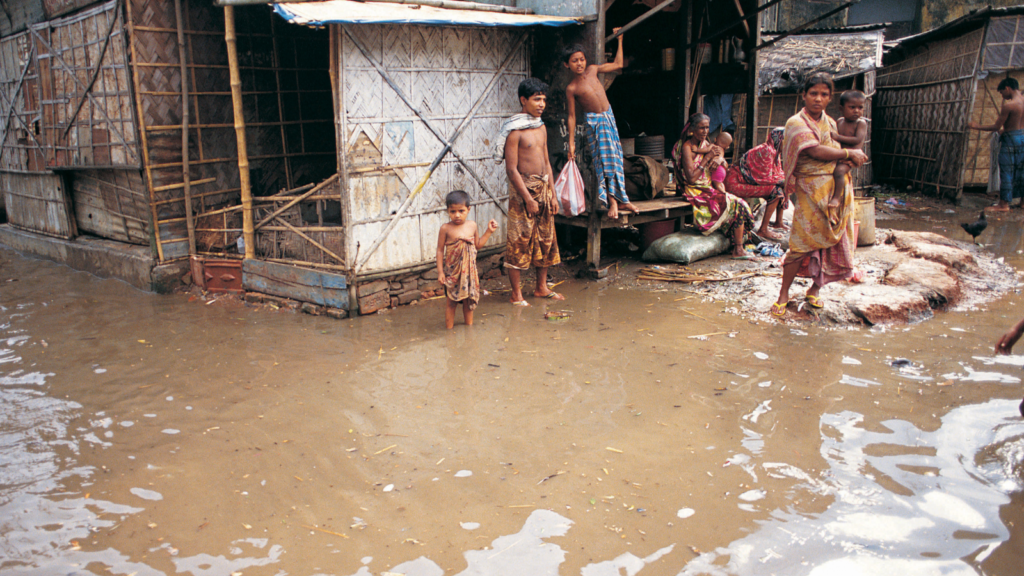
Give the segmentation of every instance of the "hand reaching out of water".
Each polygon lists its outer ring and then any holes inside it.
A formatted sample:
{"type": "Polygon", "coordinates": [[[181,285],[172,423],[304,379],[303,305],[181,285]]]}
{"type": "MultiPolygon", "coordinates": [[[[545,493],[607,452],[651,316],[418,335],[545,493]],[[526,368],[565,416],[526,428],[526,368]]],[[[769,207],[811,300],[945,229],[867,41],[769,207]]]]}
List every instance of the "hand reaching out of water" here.
{"type": "Polygon", "coordinates": [[[997,343],[995,347],[995,353],[998,355],[1008,355],[1012,353],[1012,348],[1024,333],[1024,319],[1023,319],[1002,336],[997,343]]]}

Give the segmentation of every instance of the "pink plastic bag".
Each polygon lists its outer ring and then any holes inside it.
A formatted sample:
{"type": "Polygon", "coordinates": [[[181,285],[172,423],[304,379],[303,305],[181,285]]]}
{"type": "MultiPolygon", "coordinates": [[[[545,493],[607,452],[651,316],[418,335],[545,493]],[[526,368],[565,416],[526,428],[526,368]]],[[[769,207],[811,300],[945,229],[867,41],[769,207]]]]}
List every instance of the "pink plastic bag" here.
{"type": "Polygon", "coordinates": [[[554,190],[560,206],[559,212],[564,215],[577,216],[585,211],[585,205],[584,186],[582,178],[574,160],[570,160],[560,173],[554,185],[554,190]]]}

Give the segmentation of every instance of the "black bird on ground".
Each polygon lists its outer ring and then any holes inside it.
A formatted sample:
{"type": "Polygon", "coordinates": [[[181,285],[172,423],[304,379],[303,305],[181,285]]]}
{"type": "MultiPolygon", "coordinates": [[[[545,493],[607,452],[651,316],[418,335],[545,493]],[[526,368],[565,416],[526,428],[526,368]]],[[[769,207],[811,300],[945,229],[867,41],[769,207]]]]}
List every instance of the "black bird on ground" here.
{"type": "Polygon", "coordinates": [[[982,211],[978,220],[972,223],[961,223],[962,228],[969,234],[970,234],[977,244],[977,238],[986,228],[988,224],[984,211],[982,211]]]}

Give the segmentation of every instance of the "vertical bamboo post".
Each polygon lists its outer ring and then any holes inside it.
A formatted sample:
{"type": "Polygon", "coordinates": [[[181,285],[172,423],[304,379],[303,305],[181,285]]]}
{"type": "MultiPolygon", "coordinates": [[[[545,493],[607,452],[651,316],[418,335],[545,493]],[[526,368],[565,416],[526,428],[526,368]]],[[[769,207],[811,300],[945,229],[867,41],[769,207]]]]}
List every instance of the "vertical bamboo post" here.
{"type": "Polygon", "coordinates": [[[177,36],[180,71],[182,110],[182,168],[186,223],[190,255],[196,255],[197,251],[194,219],[191,192],[189,153],[189,132],[190,118],[189,109],[188,70],[186,59],[184,28],[181,0],[175,0],[175,12],[177,23],[177,36]]]}
{"type": "Polygon", "coordinates": [[[143,164],[149,195],[150,213],[152,220],[152,238],[156,248],[158,258],[161,263],[165,260],[161,233],[149,153],[145,111],[143,104],[143,97],[138,63],[140,62],[136,47],[137,37],[134,25],[134,16],[132,8],[132,2],[128,0],[126,4],[128,17],[127,22],[129,33],[129,47],[132,65],[132,83],[137,112],[137,127],[139,134],[140,147],[142,152],[143,164]]]}
{"type": "Polygon", "coordinates": [[[237,55],[234,10],[232,6],[224,6],[225,24],[225,39],[228,53],[229,73],[236,137],[243,220],[244,257],[249,260],[255,257],[254,225],[249,166],[246,143],[245,126],[242,106],[241,85],[237,55]]]}
{"type": "Polygon", "coordinates": [[[758,53],[756,48],[761,42],[761,27],[763,11],[759,11],[754,21],[754,29],[752,35],[752,47],[749,52],[748,61],[748,85],[745,115],[746,115],[746,137],[745,148],[749,151],[757,142],[757,123],[759,115],[759,89],[758,82],[759,78],[758,53]]]}

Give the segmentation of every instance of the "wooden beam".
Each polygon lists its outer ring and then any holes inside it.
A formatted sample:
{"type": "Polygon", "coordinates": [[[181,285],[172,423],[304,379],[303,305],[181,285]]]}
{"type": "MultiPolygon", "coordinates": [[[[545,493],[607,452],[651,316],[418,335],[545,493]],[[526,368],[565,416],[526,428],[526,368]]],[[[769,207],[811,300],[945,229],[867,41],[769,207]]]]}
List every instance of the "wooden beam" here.
{"type": "Polygon", "coordinates": [[[787,37],[798,33],[831,16],[840,12],[861,1],[859,0],[852,0],[842,5],[800,25],[782,34],[775,37],[771,40],[760,44],[755,47],[753,51],[758,51],[774,44],[787,37]]]}
{"type": "Polygon", "coordinates": [[[115,27],[120,15],[120,2],[116,7],[109,26],[105,40],[99,54],[95,69],[72,115],[66,120],[67,124],[62,137],[66,139],[68,134],[83,106],[87,98],[87,93],[90,92],[98,77],[103,67],[103,61],[115,27]]]}
{"type": "MultiPolygon", "coordinates": [[[[751,36],[750,35],[750,27],[745,16],[740,0],[733,0],[739,16],[740,16],[740,21],[745,31],[747,37],[751,36]]],[[[760,12],[757,13],[760,14],[760,12]]]]}
{"type": "Polygon", "coordinates": [[[643,14],[619,29],[618,31],[605,38],[605,43],[610,42],[637,26],[649,18],[662,10],[671,4],[676,0],[663,0],[663,1],[643,14]]]}
{"type": "Polygon", "coordinates": [[[177,26],[177,38],[180,69],[180,84],[182,107],[182,118],[181,122],[182,134],[181,138],[182,158],[183,193],[185,203],[186,223],[186,228],[189,241],[189,254],[193,255],[197,254],[195,228],[195,222],[192,203],[189,157],[189,132],[190,116],[187,67],[186,62],[184,28],[181,0],[174,0],[175,11],[177,26]]]}
{"type": "MultiPolygon", "coordinates": [[[[759,114],[759,73],[758,56],[756,51],[751,50],[747,55],[748,77],[748,87],[745,104],[746,126],[746,139],[745,146],[747,150],[754,147],[757,136],[757,121],[759,114]]],[[[761,40],[761,13],[759,12],[756,19],[752,37],[752,45],[757,46],[761,40]]]]}
{"type": "MultiPolygon", "coordinates": [[[[700,44],[708,42],[726,34],[736,26],[739,22],[732,22],[724,27],[687,45],[688,48],[693,48],[700,44]]],[[[742,17],[740,20],[745,21],[752,19],[765,10],[783,1],[784,0],[770,0],[759,7],[754,11],[742,17]]]]}
{"type": "Polygon", "coordinates": [[[254,231],[262,227],[291,207],[306,199],[325,187],[338,179],[338,175],[336,174],[330,177],[298,197],[291,200],[276,210],[266,218],[254,226],[254,231]]]}
{"type": "Polygon", "coordinates": [[[100,105],[86,89],[77,76],[76,70],[71,66],[62,58],[61,54],[52,47],[47,40],[42,37],[35,28],[29,28],[31,33],[43,47],[47,49],[50,57],[54,60],[67,71],[68,75],[75,85],[94,105],[95,109],[99,111],[108,126],[108,131],[114,135],[129,154],[136,160],[138,160],[138,153],[132,146],[128,144],[124,136],[115,126],[123,124],[123,120],[113,121],[108,115],[105,106],[100,105]]]}

